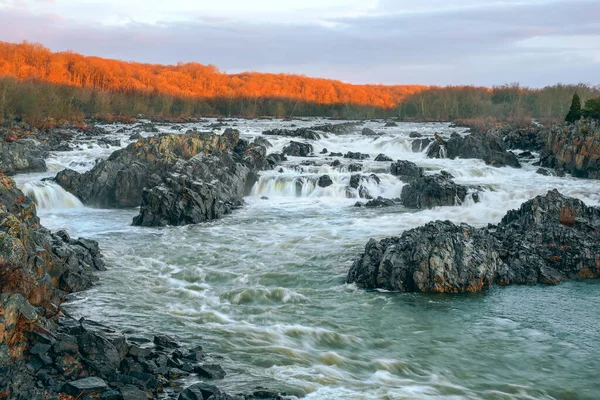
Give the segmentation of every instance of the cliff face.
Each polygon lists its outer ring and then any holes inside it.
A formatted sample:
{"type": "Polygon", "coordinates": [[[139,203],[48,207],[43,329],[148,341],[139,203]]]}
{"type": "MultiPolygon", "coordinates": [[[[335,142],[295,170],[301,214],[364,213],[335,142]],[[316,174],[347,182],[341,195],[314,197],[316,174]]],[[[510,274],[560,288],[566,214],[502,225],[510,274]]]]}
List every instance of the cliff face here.
{"type": "Polygon", "coordinates": [[[583,120],[570,125],[554,127],[549,130],[545,139],[545,147],[541,159],[541,164],[543,167],[554,168],[558,171],[562,170],[576,177],[595,179],[600,179],[600,125],[599,121],[583,120]]]}

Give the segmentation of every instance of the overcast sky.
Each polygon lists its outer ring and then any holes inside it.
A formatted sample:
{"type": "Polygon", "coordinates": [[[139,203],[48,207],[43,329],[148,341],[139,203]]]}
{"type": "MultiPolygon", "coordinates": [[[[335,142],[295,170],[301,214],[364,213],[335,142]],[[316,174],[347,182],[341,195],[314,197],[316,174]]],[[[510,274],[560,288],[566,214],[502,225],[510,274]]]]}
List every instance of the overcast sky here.
{"type": "Polygon", "coordinates": [[[88,55],[155,63],[171,63],[191,61],[215,65],[225,72],[255,71],[296,73],[360,83],[453,85],[458,84],[494,85],[513,82],[536,87],[562,82],[600,84],[600,0],[410,0],[168,0],[0,0],[0,40],[15,42],[26,40],[40,43],[56,51],[71,50],[88,55]]]}

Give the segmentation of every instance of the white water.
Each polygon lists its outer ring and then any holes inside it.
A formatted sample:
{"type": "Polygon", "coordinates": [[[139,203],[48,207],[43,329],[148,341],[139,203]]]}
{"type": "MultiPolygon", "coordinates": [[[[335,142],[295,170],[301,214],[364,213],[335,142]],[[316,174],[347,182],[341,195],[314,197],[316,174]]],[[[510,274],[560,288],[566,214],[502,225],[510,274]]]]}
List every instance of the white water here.
{"type": "MultiPolygon", "coordinates": [[[[446,137],[453,131],[445,124],[403,124],[395,128],[383,128],[383,123],[371,122],[364,125],[386,134],[378,139],[355,134],[326,137],[312,143],[317,154],[325,147],[330,151],[369,153],[372,159],[363,161],[363,175],[376,174],[381,180],[380,185],[372,178],[363,183],[371,196],[399,197],[403,183],[388,173],[390,163],[372,161],[378,153],[415,162],[431,173],[448,170],[459,184],[482,187],[481,202],[414,212],[399,206],[376,210],[353,207],[359,194],[348,186],[351,174],[346,167],[351,160],[340,159],[342,167],[330,167],[333,158],[320,155],[310,159],[316,166],[298,166],[304,159],[292,158],[280,169],[264,172],[244,207],[219,221],[195,226],[150,229],[129,226],[136,210],[107,210],[65,207],[68,199],[51,184],[36,186],[35,182],[56,172],[18,177],[19,185],[35,194],[43,224],[53,229],[67,228],[72,236],[83,236],[98,240],[111,268],[101,275],[102,284],[80,295],[69,307],[72,314],[100,320],[136,336],[149,336],[157,332],[178,336],[184,343],[201,343],[210,351],[226,356],[222,361],[229,375],[219,384],[234,393],[254,385],[278,388],[312,399],[474,399],[593,398],[600,390],[596,372],[600,367],[600,331],[595,304],[600,300],[599,284],[574,282],[554,287],[528,287],[497,289],[477,296],[438,296],[367,291],[343,283],[348,268],[369,238],[393,235],[435,219],[447,219],[479,226],[497,222],[507,211],[552,188],[596,206],[600,200],[600,184],[596,181],[540,176],[530,164],[520,169],[490,167],[477,160],[428,159],[411,151],[411,130],[432,138],[435,131],[446,137]],[[335,183],[327,188],[318,188],[316,180],[327,173],[335,183]],[[296,182],[303,182],[298,194],[296,182]]],[[[67,166],[83,171],[92,167],[97,157],[107,158],[111,151],[85,141],[71,152],[53,154],[49,163],[54,170],[67,166]]],[[[277,127],[310,126],[323,121],[238,121],[233,122],[246,138],[256,137],[261,131],[277,127]]],[[[291,139],[268,137],[277,152],[291,139]]],[[[188,125],[182,131],[195,126],[201,130],[209,123],[188,125]]],[[[121,125],[109,126],[115,132],[121,125]]]]}
{"type": "Polygon", "coordinates": [[[81,208],[84,207],[80,200],[72,194],[66,191],[56,183],[47,181],[34,181],[23,184],[21,188],[26,195],[33,199],[39,209],[81,208]]]}

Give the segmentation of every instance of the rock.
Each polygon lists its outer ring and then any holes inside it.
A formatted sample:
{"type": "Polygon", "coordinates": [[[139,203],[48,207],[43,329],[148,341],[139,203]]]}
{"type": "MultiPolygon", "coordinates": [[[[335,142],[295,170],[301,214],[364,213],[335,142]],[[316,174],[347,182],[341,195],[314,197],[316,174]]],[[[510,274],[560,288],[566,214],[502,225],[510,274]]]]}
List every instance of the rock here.
{"type": "Polygon", "coordinates": [[[196,366],[193,371],[201,377],[215,380],[224,378],[226,374],[222,367],[216,364],[203,364],[205,365],[196,366]]]}
{"type": "Polygon", "coordinates": [[[367,154],[365,154],[357,152],[349,152],[344,155],[344,158],[354,159],[357,160],[361,160],[370,158],[371,157],[367,154]]]}
{"type": "Polygon", "coordinates": [[[333,183],[333,182],[329,175],[322,175],[318,180],[318,186],[324,188],[325,188],[332,185],[333,183]]]}
{"type": "Polygon", "coordinates": [[[143,391],[139,389],[135,386],[128,384],[123,387],[120,390],[123,397],[123,399],[130,400],[147,400],[148,398],[147,394],[143,391]]]}
{"type": "Polygon", "coordinates": [[[551,175],[549,171],[547,169],[543,168],[538,168],[535,173],[546,176],[550,176],[551,175]]]}
{"type": "Polygon", "coordinates": [[[129,136],[129,140],[136,140],[136,141],[140,139],[143,139],[143,137],[139,132],[138,134],[137,132],[129,136]]]}
{"type": "Polygon", "coordinates": [[[300,157],[306,157],[313,152],[313,147],[311,144],[298,142],[294,141],[291,141],[288,146],[284,146],[282,153],[285,155],[300,157]]]}
{"type": "Polygon", "coordinates": [[[356,122],[344,122],[346,123],[334,124],[328,124],[310,127],[312,128],[309,129],[313,130],[336,134],[343,134],[350,133],[356,130],[356,127],[362,123],[356,122]]]}
{"type": "Polygon", "coordinates": [[[541,151],[544,146],[544,129],[539,126],[533,125],[526,128],[520,128],[516,129],[508,128],[499,129],[499,135],[503,137],[504,145],[509,149],[516,149],[532,151],[541,151]]]}
{"type": "Polygon", "coordinates": [[[305,128],[299,128],[295,130],[281,129],[276,129],[264,131],[262,134],[265,135],[277,136],[294,137],[299,137],[308,140],[317,140],[321,139],[321,135],[317,133],[312,130],[305,128]]]}
{"type": "Polygon", "coordinates": [[[521,159],[531,159],[535,158],[533,154],[529,151],[525,151],[518,154],[517,155],[518,158],[521,159]]]}
{"type": "Polygon", "coordinates": [[[153,341],[156,346],[159,346],[168,349],[172,349],[179,348],[180,346],[178,342],[174,339],[166,335],[158,335],[154,337],[153,341]]]}
{"type": "Polygon", "coordinates": [[[353,172],[362,171],[362,164],[356,163],[352,163],[348,165],[348,170],[349,172],[353,172]]]}
{"type": "Polygon", "coordinates": [[[563,174],[567,172],[578,178],[600,179],[600,122],[592,120],[582,120],[571,124],[560,126],[556,126],[546,129],[541,133],[546,139],[543,150],[541,154],[541,166],[547,168],[553,168],[559,173],[563,174]]]}
{"type": "Polygon", "coordinates": [[[115,372],[119,367],[121,359],[118,351],[114,345],[106,338],[92,331],[89,331],[82,334],[78,339],[78,345],[81,353],[86,359],[89,365],[102,376],[107,376],[115,372]]]}
{"type": "Polygon", "coordinates": [[[411,144],[411,148],[413,152],[423,152],[431,144],[432,140],[428,138],[425,138],[421,139],[417,139],[413,140],[411,144]]]}
{"type": "Polygon", "coordinates": [[[97,377],[90,377],[66,383],[60,391],[74,397],[79,398],[85,395],[95,395],[100,394],[108,390],[107,383],[103,380],[97,377]]]}
{"type": "Polygon", "coordinates": [[[199,383],[191,386],[183,390],[179,395],[178,400],[204,400],[209,398],[214,395],[220,395],[221,393],[219,389],[216,386],[204,383],[199,383]]]}
{"type": "Polygon", "coordinates": [[[494,284],[502,285],[515,284],[555,284],[568,279],[600,278],[600,267],[597,258],[600,253],[600,244],[596,239],[600,231],[600,209],[587,206],[579,200],[563,196],[555,190],[543,196],[539,196],[525,203],[517,210],[509,211],[498,225],[477,229],[464,224],[456,225],[448,221],[437,221],[405,232],[399,237],[392,237],[378,241],[371,239],[348,273],[347,281],[363,287],[405,291],[441,292],[468,292],[484,290],[494,284]]]}
{"type": "Polygon", "coordinates": [[[423,135],[417,132],[413,131],[414,132],[410,132],[409,135],[410,138],[421,138],[423,135]]]}
{"type": "Polygon", "coordinates": [[[398,160],[391,164],[390,171],[391,175],[397,176],[401,179],[405,181],[409,181],[414,179],[419,178],[424,176],[424,172],[423,168],[419,167],[414,163],[409,161],[403,160],[398,160]]]}
{"type": "Polygon", "coordinates": [[[333,157],[341,157],[344,155],[341,153],[332,152],[331,154],[330,152],[330,156],[333,157]]]}
{"type": "Polygon", "coordinates": [[[504,145],[500,137],[491,131],[484,133],[475,133],[465,136],[456,136],[446,141],[442,139],[439,135],[436,135],[436,140],[428,149],[427,156],[433,158],[446,158],[453,159],[458,158],[467,158],[482,159],[486,164],[498,167],[509,166],[515,168],[520,168],[520,164],[517,157],[512,153],[505,150],[504,145]]]}
{"type": "Polygon", "coordinates": [[[393,161],[392,159],[384,154],[381,153],[373,160],[379,162],[384,162],[393,161]]]}
{"type": "Polygon", "coordinates": [[[321,154],[327,154],[328,152],[329,151],[325,148],[324,147],[320,153],[321,154]]]}
{"type": "Polygon", "coordinates": [[[98,144],[101,145],[105,145],[108,147],[112,146],[115,147],[121,147],[121,143],[119,139],[112,139],[104,137],[99,139],[98,140],[98,144]]]}
{"type": "Polygon", "coordinates": [[[226,152],[218,155],[209,155],[201,154],[185,162],[178,164],[171,173],[154,183],[152,187],[143,190],[139,215],[134,218],[132,224],[136,226],[177,226],[189,224],[195,224],[220,218],[243,204],[243,199],[248,183],[249,169],[241,164],[237,163],[226,152]]]}
{"type": "Polygon", "coordinates": [[[381,134],[374,131],[374,130],[365,127],[365,128],[362,129],[361,134],[364,136],[380,136],[381,134]]]}
{"type": "Polygon", "coordinates": [[[438,206],[453,206],[463,202],[467,194],[467,188],[456,184],[446,176],[439,174],[440,175],[425,176],[415,179],[409,184],[402,188],[401,197],[402,204],[406,207],[419,209],[428,208],[432,208],[438,206]]]}
{"type": "Polygon", "coordinates": [[[254,143],[257,145],[262,146],[266,148],[270,148],[274,146],[265,138],[260,136],[259,136],[254,139],[254,143]]]}
{"type": "Polygon", "coordinates": [[[364,204],[364,207],[371,208],[378,208],[394,206],[395,204],[394,200],[383,198],[380,196],[376,197],[378,198],[369,201],[364,204]]]}
{"type": "Polygon", "coordinates": [[[398,127],[398,124],[396,122],[390,121],[388,122],[386,122],[385,127],[398,127]]]}
{"type": "Polygon", "coordinates": [[[47,147],[32,139],[24,139],[13,142],[0,141],[0,172],[8,175],[12,175],[20,173],[41,172],[46,171],[46,166],[45,159],[48,155],[48,151],[47,147]]]}

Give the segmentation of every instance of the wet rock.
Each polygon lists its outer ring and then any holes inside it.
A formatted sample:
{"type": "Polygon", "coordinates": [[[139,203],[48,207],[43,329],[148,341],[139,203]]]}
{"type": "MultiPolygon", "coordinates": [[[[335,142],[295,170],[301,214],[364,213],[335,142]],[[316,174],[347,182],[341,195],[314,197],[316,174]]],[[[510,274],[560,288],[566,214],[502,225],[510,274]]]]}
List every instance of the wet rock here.
{"type": "Polygon", "coordinates": [[[451,159],[460,158],[467,158],[482,159],[486,164],[498,167],[509,166],[515,168],[520,168],[520,164],[517,157],[512,153],[506,151],[502,140],[498,135],[491,131],[484,133],[475,133],[465,136],[456,136],[446,141],[436,134],[436,140],[429,148],[426,155],[431,158],[447,158],[451,159]]]}
{"type": "Polygon", "coordinates": [[[267,148],[273,147],[273,146],[266,138],[259,136],[254,139],[254,143],[260,146],[267,148]]]}
{"type": "Polygon", "coordinates": [[[393,161],[392,159],[384,154],[381,153],[373,160],[379,162],[384,162],[393,161]]]}
{"type": "Polygon", "coordinates": [[[355,122],[344,122],[346,123],[320,125],[311,127],[310,129],[323,132],[337,134],[345,134],[354,132],[361,123],[355,122]]]}
{"type": "Polygon", "coordinates": [[[321,154],[327,154],[328,152],[329,151],[325,148],[324,147],[320,153],[321,154]]]}
{"type": "Polygon", "coordinates": [[[499,135],[503,137],[504,145],[509,149],[516,149],[532,151],[541,151],[544,146],[544,138],[543,127],[533,125],[526,128],[520,128],[516,129],[510,128],[505,128],[498,130],[499,135]]]}
{"type": "Polygon", "coordinates": [[[232,152],[239,142],[239,131],[228,129],[221,135],[196,132],[182,135],[166,134],[140,140],[131,144],[124,149],[115,151],[107,160],[100,161],[93,169],[83,174],[70,170],[63,170],[57,174],[55,181],[66,190],[74,194],[85,204],[103,207],[135,207],[140,205],[143,189],[152,183],[150,178],[154,175],[161,176],[167,173],[179,162],[188,160],[199,154],[206,154],[212,152],[232,152]]]}
{"type": "Polygon", "coordinates": [[[417,139],[413,140],[411,144],[411,148],[413,152],[422,152],[431,144],[432,140],[428,138],[425,138],[421,139],[417,139]]]}
{"type": "Polygon", "coordinates": [[[191,386],[183,390],[179,395],[178,400],[201,400],[208,399],[213,395],[217,396],[221,394],[221,392],[216,386],[205,383],[199,383],[191,386]]]}
{"type": "Polygon", "coordinates": [[[99,139],[98,140],[98,144],[100,145],[104,145],[107,147],[111,147],[109,146],[116,147],[121,147],[121,143],[119,139],[112,139],[104,137],[99,139]]]}
{"type": "Polygon", "coordinates": [[[361,165],[363,164],[356,163],[352,163],[348,165],[348,170],[349,172],[353,172],[362,171],[363,166],[361,165]]]}
{"type": "Polygon", "coordinates": [[[333,157],[341,157],[344,155],[341,153],[337,152],[334,152],[330,153],[330,156],[333,157]]]}
{"type": "Polygon", "coordinates": [[[344,155],[344,158],[359,160],[367,159],[371,157],[367,154],[365,154],[358,152],[349,152],[344,155]]]}
{"type": "Polygon", "coordinates": [[[20,173],[41,172],[46,171],[46,166],[45,159],[48,155],[48,149],[35,140],[31,139],[24,139],[13,142],[0,141],[0,172],[8,175],[12,175],[20,173]]]}
{"type": "Polygon", "coordinates": [[[106,338],[94,332],[90,331],[82,334],[78,339],[78,345],[81,353],[86,359],[89,365],[102,376],[106,376],[116,371],[119,367],[121,359],[119,353],[113,344],[106,338]]]}
{"type": "Polygon", "coordinates": [[[306,128],[299,128],[294,130],[282,129],[276,129],[264,131],[262,134],[265,135],[277,136],[292,137],[297,137],[302,138],[308,140],[317,140],[321,139],[321,135],[314,131],[306,128]]]}
{"type": "Polygon", "coordinates": [[[365,127],[365,128],[362,129],[361,134],[364,136],[380,136],[381,134],[374,131],[374,130],[365,127]]]}
{"type": "Polygon", "coordinates": [[[395,204],[394,200],[384,198],[380,196],[377,197],[377,198],[369,201],[363,204],[361,203],[356,203],[356,206],[362,207],[363,206],[369,208],[380,208],[394,206],[395,204]]]}
{"type": "Polygon", "coordinates": [[[147,400],[148,398],[147,394],[146,393],[135,386],[131,385],[125,385],[124,387],[120,389],[121,394],[123,397],[123,399],[132,400],[147,400]]]}
{"type": "Polygon", "coordinates": [[[193,371],[201,377],[214,380],[223,379],[226,375],[226,374],[222,367],[216,364],[203,364],[205,365],[196,366],[193,371]]]}
{"type": "Polygon", "coordinates": [[[337,167],[341,165],[341,161],[339,160],[334,160],[330,165],[333,167],[337,167]]]}
{"type": "Polygon", "coordinates": [[[284,147],[282,152],[284,155],[300,157],[306,157],[310,155],[313,151],[313,147],[311,144],[298,142],[292,140],[289,145],[284,147]]]}
{"type": "Polygon", "coordinates": [[[329,175],[322,175],[318,180],[318,186],[324,188],[325,188],[332,185],[333,183],[333,182],[329,175]]]}
{"type": "Polygon", "coordinates": [[[82,379],[66,383],[60,391],[74,397],[80,398],[86,395],[95,395],[100,394],[108,390],[108,386],[106,382],[98,377],[91,377],[82,379]]]}
{"type": "Polygon", "coordinates": [[[536,157],[529,151],[525,151],[520,153],[516,156],[520,159],[532,159],[536,157]]]}
{"type": "Polygon", "coordinates": [[[237,163],[226,152],[218,155],[209,155],[201,154],[175,167],[172,172],[153,185],[150,189],[143,189],[139,215],[133,219],[133,225],[140,226],[177,226],[189,224],[195,224],[220,218],[242,205],[247,183],[249,169],[241,164],[237,163]]]}
{"type": "Polygon", "coordinates": [[[169,336],[165,335],[158,335],[154,337],[153,341],[156,346],[159,346],[168,349],[172,349],[179,348],[180,346],[178,342],[174,339],[169,336]]]}
{"type": "Polygon", "coordinates": [[[596,239],[600,231],[600,209],[587,206],[579,200],[563,196],[555,190],[543,196],[539,196],[525,203],[517,210],[509,211],[498,225],[477,229],[464,224],[456,225],[448,221],[437,221],[405,232],[399,237],[392,237],[378,241],[371,239],[348,273],[347,281],[363,287],[405,291],[442,292],[468,292],[484,290],[494,284],[502,285],[515,284],[555,284],[568,279],[600,278],[600,268],[597,261],[600,245],[596,239]]]}
{"type": "Polygon", "coordinates": [[[386,122],[385,127],[398,127],[398,124],[396,122],[390,121],[388,122],[386,122]]]}
{"type": "Polygon", "coordinates": [[[423,169],[412,162],[404,160],[398,160],[391,164],[390,171],[392,175],[396,176],[405,181],[409,181],[418,178],[423,177],[424,173],[423,169]]]}
{"type": "Polygon", "coordinates": [[[410,138],[421,138],[423,135],[417,132],[413,131],[414,132],[410,132],[409,135],[410,138]]]}
{"type": "Polygon", "coordinates": [[[538,168],[535,173],[546,176],[550,176],[551,174],[547,169],[543,168],[538,168]]]}
{"type": "Polygon", "coordinates": [[[284,154],[278,153],[272,153],[268,155],[267,154],[266,160],[269,165],[270,169],[272,169],[276,166],[282,162],[287,161],[287,159],[284,154]]]}
{"type": "Polygon", "coordinates": [[[547,168],[554,168],[558,174],[560,170],[563,175],[565,171],[579,178],[600,179],[600,123],[592,120],[583,120],[575,123],[562,126],[555,126],[548,129],[542,133],[546,139],[543,152],[541,154],[541,166],[547,168]]]}
{"type": "Polygon", "coordinates": [[[438,175],[425,176],[415,179],[410,183],[402,188],[401,197],[402,204],[406,207],[420,209],[431,208],[438,206],[452,206],[463,202],[467,194],[467,188],[461,185],[458,185],[446,176],[440,174],[438,175]]]}

